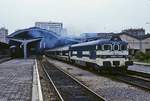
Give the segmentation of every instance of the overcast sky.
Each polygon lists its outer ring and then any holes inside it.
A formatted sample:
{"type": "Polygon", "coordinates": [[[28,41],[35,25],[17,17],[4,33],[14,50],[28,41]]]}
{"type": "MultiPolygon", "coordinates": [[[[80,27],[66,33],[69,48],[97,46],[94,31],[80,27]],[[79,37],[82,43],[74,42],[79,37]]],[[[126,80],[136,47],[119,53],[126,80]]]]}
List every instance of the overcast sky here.
{"type": "Polygon", "coordinates": [[[123,29],[130,28],[141,28],[141,27],[145,28],[147,32],[150,32],[150,4],[150,0],[0,0],[0,27],[5,27],[9,29],[9,33],[11,33],[18,29],[26,28],[34,26],[34,22],[39,21],[54,21],[63,22],[65,27],[68,29],[69,33],[80,34],[80,33],[89,32],[119,32],[123,29]]]}

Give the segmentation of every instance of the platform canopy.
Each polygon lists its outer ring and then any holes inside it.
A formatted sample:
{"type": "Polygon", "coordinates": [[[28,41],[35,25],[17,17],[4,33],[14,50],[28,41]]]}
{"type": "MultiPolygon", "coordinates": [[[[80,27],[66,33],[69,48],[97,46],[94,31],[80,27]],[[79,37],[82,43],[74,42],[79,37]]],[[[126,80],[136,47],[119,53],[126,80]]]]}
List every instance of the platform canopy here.
{"type": "Polygon", "coordinates": [[[67,37],[63,37],[52,31],[50,31],[36,27],[32,27],[30,28],[19,30],[13,33],[8,36],[8,41],[10,42],[8,42],[11,46],[15,46],[20,47],[20,48],[24,46],[24,50],[27,46],[27,49],[26,51],[31,49],[32,50],[36,50],[36,52],[43,51],[41,50],[47,49],[54,48],[56,47],[68,45],[77,43],[79,42],[75,40],[67,37]],[[24,45],[28,45],[26,46],[24,45]]]}
{"type": "Polygon", "coordinates": [[[30,27],[32,28],[22,29],[24,30],[19,30],[13,33],[8,36],[9,38],[9,43],[11,38],[26,40],[27,39],[31,39],[40,38],[38,37],[42,38],[41,40],[41,44],[40,42],[41,47],[40,47],[41,49],[46,48],[51,48],[65,45],[77,43],[79,42],[75,40],[67,37],[68,38],[64,37],[63,37],[54,32],[45,30],[37,27],[30,27]]]}

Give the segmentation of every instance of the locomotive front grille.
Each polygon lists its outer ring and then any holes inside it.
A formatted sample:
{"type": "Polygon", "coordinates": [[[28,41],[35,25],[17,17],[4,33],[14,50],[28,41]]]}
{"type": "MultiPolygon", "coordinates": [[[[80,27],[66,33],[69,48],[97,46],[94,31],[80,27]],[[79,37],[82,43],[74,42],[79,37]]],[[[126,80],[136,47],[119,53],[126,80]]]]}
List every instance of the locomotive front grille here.
{"type": "Polygon", "coordinates": [[[115,66],[119,66],[120,65],[120,61],[113,61],[113,65],[115,66]]]}
{"type": "Polygon", "coordinates": [[[106,67],[111,67],[111,62],[109,61],[103,61],[103,66],[106,67]]]}

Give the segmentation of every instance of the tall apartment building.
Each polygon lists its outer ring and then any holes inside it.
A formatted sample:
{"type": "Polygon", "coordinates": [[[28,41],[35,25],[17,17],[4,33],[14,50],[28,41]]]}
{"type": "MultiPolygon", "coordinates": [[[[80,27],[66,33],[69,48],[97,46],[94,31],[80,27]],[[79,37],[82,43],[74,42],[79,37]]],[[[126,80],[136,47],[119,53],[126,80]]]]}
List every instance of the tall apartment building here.
{"type": "Polygon", "coordinates": [[[7,29],[3,27],[1,28],[0,29],[0,42],[2,42],[6,43],[7,39],[6,41],[6,37],[8,36],[8,29],[7,29]]]}
{"type": "Polygon", "coordinates": [[[63,23],[55,22],[35,22],[35,27],[37,27],[51,31],[52,31],[58,34],[62,34],[63,30],[64,30],[63,25],[63,23]]]}

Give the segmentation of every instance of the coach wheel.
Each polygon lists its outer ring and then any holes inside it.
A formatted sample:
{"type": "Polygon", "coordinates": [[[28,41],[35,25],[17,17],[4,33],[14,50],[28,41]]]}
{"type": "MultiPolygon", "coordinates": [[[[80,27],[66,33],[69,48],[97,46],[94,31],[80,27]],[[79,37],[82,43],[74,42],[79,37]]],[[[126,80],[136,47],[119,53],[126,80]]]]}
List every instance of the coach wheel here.
{"type": "Polygon", "coordinates": [[[92,72],[93,71],[93,67],[91,66],[89,66],[89,68],[92,72]]]}
{"type": "Polygon", "coordinates": [[[102,73],[102,70],[100,69],[97,70],[98,73],[102,73]]]}
{"type": "Polygon", "coordinates": [[[122,73],[126,73],[127,71],[127,67],[125,66],[121,68],[120,71],[122,73]]]}
{"type": "Polygon", "coordinates": [[[70,61],[72,62],[70,63],[75,64],[75,61],[73,60],[70,61]]]}
{"type": "Polygon", "coordinates": [[[100,71],[100,67],[96,64],[94,64],[94,70],[99,72],[100,71]]]}
{"type": "Polygon", "coordinates": [[[128,68],[126,65],[123,70],[124,73],[126,73],[128,68]]]}

